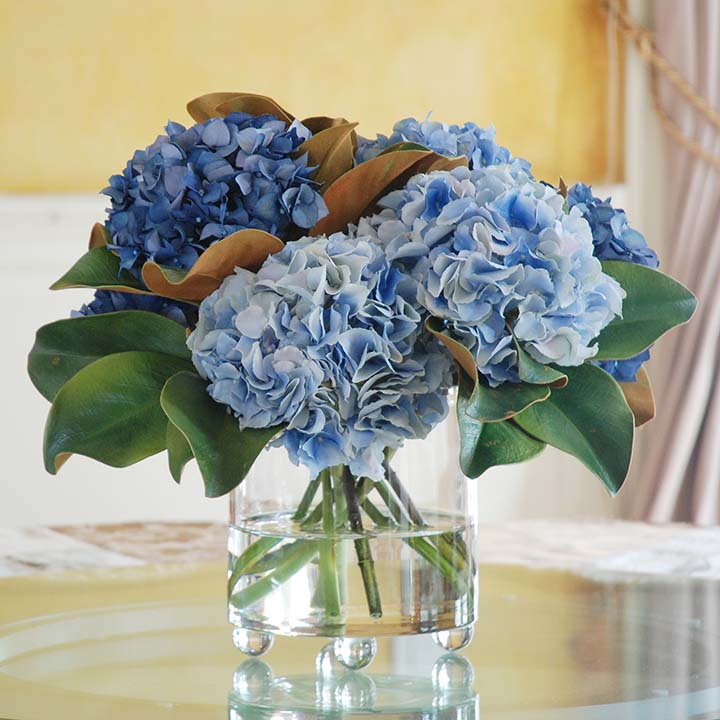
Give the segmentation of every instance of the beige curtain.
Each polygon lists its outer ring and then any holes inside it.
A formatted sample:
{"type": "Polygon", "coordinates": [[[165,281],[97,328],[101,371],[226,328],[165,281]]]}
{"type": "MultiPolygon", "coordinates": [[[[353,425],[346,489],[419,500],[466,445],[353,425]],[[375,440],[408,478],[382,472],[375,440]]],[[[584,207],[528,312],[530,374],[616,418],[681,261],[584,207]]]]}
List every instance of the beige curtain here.
{"type": "MultiPolygon", "coordinates": [[[[666,136],[666,208],[670,250],[663,259],[663,269],[691,288],[698,295],[699,307],[691,323],[658,344],[653,363],[659,414],[650,433],[650,453],[644,466],[635,515],[653,521],[681,520],[714,525],[720,521],[720,302],[720,170],[666,136]]],[[[654,0],[657,45],[659,49],[693,87],[715,110],[720,109],[720,0],[654,0]]],[[[720,134],[673,89],[660,80],[660,103],[686,136],[698,142],[705,152],[720,158],[720,134]]],[[[658,212],[664,205],[658,201],[658,212]]]]}

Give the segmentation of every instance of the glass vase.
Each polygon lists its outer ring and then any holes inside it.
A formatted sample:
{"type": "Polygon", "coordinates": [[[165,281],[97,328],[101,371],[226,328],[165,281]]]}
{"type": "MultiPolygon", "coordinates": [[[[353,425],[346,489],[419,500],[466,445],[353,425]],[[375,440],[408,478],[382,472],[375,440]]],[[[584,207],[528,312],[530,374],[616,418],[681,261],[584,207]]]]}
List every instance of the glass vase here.
{"type": "Polygon", "coordinates": [[[450,651],[469,643],[477,609],[476,530],[476,484],[463,476],[458,463],[457,423],[451,417],[436,427],[426,439],[408,441],[397,452],[386,452],[381,479],[355,478],[345,466],[332,467],[313,479],[306,468],[292,465],[284,448],[272,448],[263,452],[242,484],[230,495],[228,603],[235,645],[249,655],[259,655],[269,649],[274,635],[333,637],[336,657],[347,667],[363,668],[374,656],[375,637],[433,633],[437,642],[450,651]]]}

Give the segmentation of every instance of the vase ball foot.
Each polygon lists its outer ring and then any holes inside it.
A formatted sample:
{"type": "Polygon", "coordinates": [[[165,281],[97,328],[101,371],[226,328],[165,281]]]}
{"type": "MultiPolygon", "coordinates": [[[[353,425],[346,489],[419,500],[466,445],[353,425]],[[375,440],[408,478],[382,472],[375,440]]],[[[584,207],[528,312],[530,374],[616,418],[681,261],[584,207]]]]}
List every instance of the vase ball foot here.
{"type": "Polygon", "coordinates": [[[238,667],[234,675],[233,684],[235,690],[244,702],[255,702],[267,700],[271,697],[273,684],[273,674],[271,668],[263,661],[254,658],[245,661],[238,667]]]}
{"type": "Polygon", "coordinates": [[[436,644],[447,651],[457,651],[467,646],[473,638],[473,626],[466,626],[465,627],[455,628],[448,630],[444,630],[433,633],[433,638],[436,644]]]}
{"type": "Polygon", "coordinates": [[[237,649],[245,654],[253,657],[257,657],[262,655],[269,651],[273,643],[273,636],[269,633],[260,632],[236,626],[233,630],[233,642],[237,649]]]}
{"type": "Polygon", "coordinates": [[[340,663],[337,658],[334,651],[332,641],[322,648],[316,657],[316,671],[319,676],[327,678],[343,674],[346,670],[340,663]]]}
{"type": "Polygon", "coordinates": [[[337,638],[333,643],[333,652],[340,664],[349,670],[359,670],[368,666],[374,658],[377,650],[377,644],[375,638],[337,638]]]}
{"type": "Polygon", "coordinates": [[[454,693],[467,691],[472,686],[474,677],[473,667],[467,659],[459,655],[448,653],[439,658],[432,668],[431,679],[434,690],[444,696],[454,693]]]}
{"type": "Polygon", "coordinates": [[[337,706],[345,712],[369,711],[374,707],[377,697],[377,693],[374,681],[368,674],[350,671],[344,674],[339,680],[335,689],[335,701],[337,706]]]}

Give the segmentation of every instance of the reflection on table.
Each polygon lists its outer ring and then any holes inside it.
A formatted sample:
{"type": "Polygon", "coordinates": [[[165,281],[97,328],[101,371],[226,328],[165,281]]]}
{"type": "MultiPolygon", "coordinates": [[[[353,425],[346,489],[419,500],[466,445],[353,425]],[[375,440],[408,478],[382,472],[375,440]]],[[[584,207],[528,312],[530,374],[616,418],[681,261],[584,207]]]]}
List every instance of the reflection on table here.
{"type": "Polygon", "coordinates": [[[0,580],[0,717],[29,720],[131,717],[135,720],[162,718],[212,719],[250,717],[248,707],[282,718],[295,711],[302,718],[365,714],[411,717],[443,717],[554,720],[715,718],[720,715],[720,584],[714,580],[626,575],[610,572],[591,578],[570,573],[488,565],[481,569],[480,616],[473,642],[459,655],[444,657],[428,636],[379,641],[376,661],[362,673],[337,672],[322,655],[323,639],[278,638],[263,664],[248,664],[232,646],[223,597],[223,563],[128,567],[26,575],[0,580]]]}

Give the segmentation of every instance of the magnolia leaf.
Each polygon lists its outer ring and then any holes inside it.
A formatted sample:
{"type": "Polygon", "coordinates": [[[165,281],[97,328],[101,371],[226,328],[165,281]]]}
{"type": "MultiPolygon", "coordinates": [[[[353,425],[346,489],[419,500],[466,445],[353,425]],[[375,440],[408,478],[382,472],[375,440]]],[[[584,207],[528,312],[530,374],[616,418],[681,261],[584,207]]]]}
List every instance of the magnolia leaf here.
{"type": "Polygon", "coordinates": [[[207,392],[207,381],[194,372],[181,372],[169,379],[162,391],[161,400],[162,407],[171,423],[178,428],[187,440],[196,459],[205,484],[205,492],[208,497],[217,497],[225,494],[242,482],[258,455],[272,438],[282,431],[282,427],[240,430],[237,419],[221,404],[213,400],[207,392]]]}
{"type": "Polygon", "coordinates": [[[327,186],[354,166],[354,153],[352,137],[357,123],[348,123],[343,125],[336,125],[321,131],[304,142],[296,152],[296,157],[308,153],[308,166],[318,166],[313,175],[313,180],[327,186]]]}
{"type": "Polygon", "coordinates": [[[152,294],[130,273],[120,267],[120,258],[105,247],[96,247],[87,251],[63,276],[50,286],[50,290],[56,290],[72,288],[92,288],[144,294],[152,294]]]}
{"type": "Polygon", "coordinates": [[[638,427],[648,422],[654,418],[656,408],[650,379],[645,369],[642,367],[638,370],[636,382],[620,382],[619,385],[632,412],[635,420],[635,426],[638,427]]]}
{"type": "MultiPolygon", "coordinates": [[[[468,159],[464,156],[460,156],[450,157],[433,153],[433,155],[418,163],[413,169],[415,174],[420,173],[425,173],[437,170],[451,170],[459,167],[468,165],[468,159]]],[[[403,141],[390,146],[384,149],[379,156],[385,155],[389,153],[411,150],[428,151],[429,148],[421,144],[407,141],[403,141]]]]}
{"type": "Polygon", "coordinates": [[[202,123],[212,118],[222,116],[217,110],[219,105],[241,94],[234,92],[216,92],[214,93],[206,94],[194,99],[187,103],[187,110],[196,123],[202,123]]]}
{"type": "Polygon", "coordinates": [[[167,424],[166,442],[168,457],[168,462],[170,473],[176,483],[180,484],[183,471],[188,462],[193,459],[193,451],[183,433],[169,420],[167,424]]]}
{"type": "Polygon", "coordinates": [[[520,345],[517,339],[513,334],[513,338],[518,359],[518,373],[521,380],[531,384],[546,385],[550,385],[554,387],[564,387],[568,381],[567,375],[552,367],[541,363],[532,358],[520,345]]]}
{"type": "Polygon", "coordinates": [[[163,450],[166,444],[167,420],[160,405],[160,393],[167,379],[176,373],[193,368],[190,362],[165,354],[141,351],[130,351],[105,356],[84,367],[65,383],[55,397],[47,419],[44,440],[44,460],[47,471],[54,475],[68,454],[84,455],[114,467],[125,467],[163,450]]]}
{"type": "MultiPolygon", "coordinates": [[[[476,478],[493,466],[518,463],[532,458],[544,449],[546,444],[530,436],[511,421],[484,423],[478,421],[467,415],[468,399],[467,395],[459,394],[457,405],[457,414],[460,438],[460,462],[463,473],[470,478],[476,478]]],[[[463,382],[469,382],[466,378],[463,382]]]]}
{"type": "Polygon", "coordinates": [[[270,114],[289,124],[293,122],[294,116],[288,112],[272,99],[266,96],[250,93],[239,93],[225,100],[216,106],[215,110],[220,116],[225,117],[234,112],[241,112],[257,116],[259,115],[270,114]]]}
{"type": "MultiPolygon", "coordinates": [[[[302,124],[310,130],[312,134],[317,134],[327,129],[341,125],[346,125],[349,121],[342,117],[334,118],[326,116],[314,116],[302,120],[302,124]]],[[[353,150],[353,159],[358,147],[357,133],[353,132],[350,136],[353,150]]]]}
{"type": "Polygon", "coordinates": [[[547,401],[533,405],[514,417],[514,421],[530,435],[578,458],[605,484],[611,494],[615,494],[623,484],[630,465],[634,433],[634,421],[632,413],[619,386],[609,374],[593,364],[588,363],[575,367],[565,368],[569,381],[568,386],[554,390],[547,401]]]}
{"type": "Polygon", "coordinates": [[[110,240],[110,234],[103,224],[99,223],[95,223],[91,231],[89,242],[89,249],[92,249],[106,246],[110,240]]]}
{"type": "Polygon", "coordinates": [[[379,156],[385,155],[394,152],[410,150],[429,151],[428,147],[419,143],[407,141],[403,141],[394,144],[387,147],[379,153],[379,156]]]}
{"type": "Polygon", "coordinates": [[[534,404],[543,402],[550,397],[550,388],[546,385],[533,385],[525,383],[516,383],[506,382],[494,388],[490,387],[481,377],[473,388],[472,379],[462,376],[459,383],[459,396],[463,397],[465,405],[465,412],[472,418],[481,422],[490,423],[509,419],[534,404]]]}
{"type": "Polygon", "coordinates": [[[622,309],[623,317],[614,319],[600,334],[597,339],[599,350],[594,360],[628,359],[638,354],[647,348],[669,329],[687,322],[694,313],[697,303],[695,296],[680,283],[656,270],[624,261],[602,261],[602,267],[604,272],[616,279],[627,293],[622,309]]]}
{"type": "Polygon", "coordinates": [[[466,346],[450,337],[444,332],[445,328],[443,321],[439,318],[435,317],[429,317],[426,321],[425,325],[426,329],[445,345],[451,354],[472,382],[474,387],[477,383],[477,368],[475,359],[466,346]]]}
{"type": "Polygon", "coordinates": [[[413,169],[413,174],[422,173],[427,173],[435,171],[450,171],[458,167],[468,167],[468,160],[466,156],[449,157],[438,155],[438,156],[427,158],[419,162],[413,169]]]}
{"type": "Polygon", "coordinates": [[[145,262],[142,271],[143,279],[148,287],[156,294],[165,297],[196,302],[202,300],[219,286],[224,278],[233,273],[236,266],[256,272],[268,256],[281,250],[285,246],[278,238],[263,231],[254,229],[245,229],[234,233],[215,243],[202,253],[193,267],[187,272],[172,268],[163,267],[153,262],[145,262]]]}
{"type": "Polygon", "coordinates": [[[448,159],[427,150],[409,150],[380,155],[349,170],[327,187],[324,192],[323,197],[330,213],[318,222],[309,234],[313,235],[326,234],[346,229],[347,225],[355,222],[374,206],[377,201],[397,185],[404,183],[407,178],[415,174],[420,163],[430,158],[445,161],[448,159]]]}
{"type": "Polygon", "coordinates": [[[185,329],[177,323],[155,313],[133,310],[115,312],[93,316],[65,319],[41,327],[37,332],[35,341],[28,358],[28,372],[34,385],[43,396],[52,401],[62,386],[80,370],[101,357],[117,353],[135,350],[161,353],[190,361],[191,355],[186,345],[185,329]]]}

